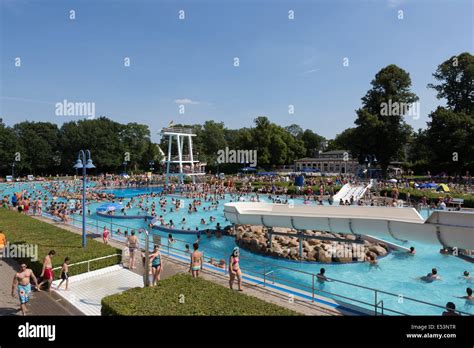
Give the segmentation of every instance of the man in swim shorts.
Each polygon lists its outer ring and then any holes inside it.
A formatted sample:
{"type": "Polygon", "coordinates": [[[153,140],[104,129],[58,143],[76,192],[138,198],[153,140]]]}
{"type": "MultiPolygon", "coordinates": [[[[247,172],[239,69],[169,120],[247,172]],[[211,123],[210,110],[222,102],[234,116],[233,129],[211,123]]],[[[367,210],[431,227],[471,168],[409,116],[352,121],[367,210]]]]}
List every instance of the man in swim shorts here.
{"type": "Polygon", "coordinates": [[[44,283],[48,283],[48,291],[51,292],[51,286],[52,282],[54,279],[54,274],[52,268],[52,258],[55,254],[55,250],[50,250],[48,254],[45,257],[43,263],[43,267],[41,275],[42,279],[41,283],[39,285],[40,288],[44,283]]]}
{"type": "Polygon", "coordinates": [[[35,283],[36,288],[39,290],[37,279],[31,269],[28,269],[26,264],[22,263],[20,266],[20,272],[16,273],[13,279],[11,296],[14,297],[15,295],[15,289],[16,289],[19,297],[20,303],[20,309],[25,316],[27,311],[26,308],[26,303],[28,303],[30,299],[31,287],[30,282],[31,282],[30,278],[32,278],[35,283]]]}

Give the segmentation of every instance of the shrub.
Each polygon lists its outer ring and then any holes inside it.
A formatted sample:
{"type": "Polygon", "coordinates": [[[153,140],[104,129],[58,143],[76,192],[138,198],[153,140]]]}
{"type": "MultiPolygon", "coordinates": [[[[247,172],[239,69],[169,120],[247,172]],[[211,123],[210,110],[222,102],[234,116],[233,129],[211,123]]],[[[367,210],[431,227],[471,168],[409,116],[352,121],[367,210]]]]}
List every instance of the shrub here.
{"type": "Polygon", "coordinates": [[[176,315],[197,316],[195,315],[208,316],[217,315],[222,316],[253,315],[299,315],[296,312],[229,289],[201,278],[193,278],[188,274],[177,274],[158,283],[156,287],[130,289],[122,293],[109,296],[103,298],[101,313],[108,316],[145,315],[167,316],[176,315]]]}

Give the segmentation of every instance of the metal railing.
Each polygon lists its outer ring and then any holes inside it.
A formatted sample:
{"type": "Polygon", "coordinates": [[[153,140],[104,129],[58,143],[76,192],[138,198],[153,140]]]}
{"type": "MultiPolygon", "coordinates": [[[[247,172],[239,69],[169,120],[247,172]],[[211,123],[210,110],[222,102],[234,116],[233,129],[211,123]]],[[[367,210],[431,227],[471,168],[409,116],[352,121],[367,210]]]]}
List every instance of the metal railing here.
{"type": "MultiPolygon", "coordinates": [[[[92,259],[75,263],[71,264],[68,265],[68,267],[76,266],[78,265],[87,264],[87,272],[90,272],[90,263],[92,262],[101,260],[113,257],[121,256],[121,254],[112,254],[106,256],[92,259]]],[[[63,267],[61,266],[59,266],[52,269],[54,271],[59,270],[63,267]]]]}
{"type": "MultiPolygon", "coordinates": [[[[263,287],[277,283],[281,289],[284,291],[286,287],[292,287],[291,291],[300,290],[299,297],[308,299],[313,303],[318,301],[315,295],[326,296],[336,301],[350,301],[339,304],[343,307],[354,305],[358,307],[359,312],[365,310],[365,314],[379,315],[383,315],[387,312],[391,314],[402,315],[411,315],[395,309],[387,308],[387,298],[383,299],[380,297],[383,295],[397,300],[398,303],[411,302],[445,310],[445,306],[440,305],[390,292],[369,287],[330,277],[325,277],[326,281],[321,281],[317,274],[307,272],[284,266],[276,265],[258,260],[240,256],[241,261],[249,261],[259,265],[260,270],[254,270],[247,268],[241,268],[245,274],[259,278],[263,287]],[[320,285],[319,289],[316,284],[324,285],[326,282],[342,284],[347,287],[351,287],[372,293],[373,301],[370,302],[325,290],[320,285]],[[311,286],[304,282],[300,281],[296,282],[280,276],[276,276],[277,271],[286,271],[306,277],[311,286]],[[367,307],[372,310],[367,313],[367,307]],[[271,274],[271,281],[267,280],[271,274]]],[[[100,233],[99,227],[99,223],[110,223],[110,238],[124,242],[124,232],[133,230],[137,231],[140,229],[124,225],[115,224],[110,217],[110,222],[96,220],[95,224],[87,223],[87,229],[100,233]],[[116,228],[123,228],[122,235],[118,235],[112,231],[116,228]]],[[[161,242],[161,249],[166,246],[166,251],[165,255],[172,256],[172,254],[182,254],[189,258],[190,252],[185,250],[176,248],[168,243],[164,246],[161,242]]],[[[181,242],[185,244],[191,244],[191,242],[175,238],[172,239],[176,242],[181,242]]],[[[203,251],[203,260],[209,260],[214,259],[218,262],[218,258],[205,256],[203,251]]],[[[457,313],[472,316],[472,313],[456,310],[457,313]]],[[[224,274],[228,275],[227,262],[224,270],[224,274]]],[[[73,221],[83,222],[72,216],[73,221]]],[[[215,265],[212,266],[219,268],[215,265]]]]}

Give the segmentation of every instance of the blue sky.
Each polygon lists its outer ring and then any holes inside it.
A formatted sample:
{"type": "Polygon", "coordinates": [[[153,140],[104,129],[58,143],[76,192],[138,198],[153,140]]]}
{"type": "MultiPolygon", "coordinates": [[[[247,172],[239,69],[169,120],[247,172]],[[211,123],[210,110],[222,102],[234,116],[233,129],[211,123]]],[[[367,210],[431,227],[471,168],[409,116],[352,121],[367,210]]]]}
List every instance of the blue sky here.
{"type": "Polygon", "coordinates": [[[223,121],[229,128],[251,126],[254,118],[263,114],[282,126],[295,123],[330,138],[353,124],[355,113],[375,74],[384,66],[396,64],[410,73],[414,91],[420,98],[421,118],[407,121],[415,128],[425,127],[428,114],[443,102],[436,99],[434,91],[426,88],[438,64],[455,54],[473,50],[473,6],[471,0],[313,0],[309,1],[231,0],[210,1],[94,0],[45,1],[39,0],[0,0],[1,43],[0,116],[9,125],[24,120],[61,123],[81,117],[55,116],[55,104],[65,99],[74,102],[95,102],[97,116],[103,115],[120,122],[138,122],[148,124],[156,141],[159,129],[173,119],[175,123],[199,123],[209,120],[223,121]],[[76,20],[69,20],[69,10],[76,11],[76,20]],[[15,57],[21,57],[22,67],[15,67],[15,57]],[[131,67],[124,67],[124,57],[130,57],[131,67]],[[179,114],[178,106],[185,103],[185,114],[179,114]],[[178,19],[179,10],[185,10],[185,20],[178,19]],[[288,20],[288,10],[294,10],[294,20],[288,20]],[[240,58],[240,67],[234,67],[234,57],[240,58]],[[343,67],[343,57],[349,58],[349,67],[343,67]],[[288,114],[289,104],[294,105],[295,114],[288,114]],[[398,19],[398,10],[403,10],[403,20],[398,19]]]}

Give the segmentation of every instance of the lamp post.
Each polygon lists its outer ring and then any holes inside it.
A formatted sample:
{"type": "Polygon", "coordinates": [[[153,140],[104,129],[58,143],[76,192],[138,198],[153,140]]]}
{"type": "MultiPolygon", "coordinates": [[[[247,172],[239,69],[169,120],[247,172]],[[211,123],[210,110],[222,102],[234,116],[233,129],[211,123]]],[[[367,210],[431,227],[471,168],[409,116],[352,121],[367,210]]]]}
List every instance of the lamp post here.
{"type": "Polygon", "coordinates": [[[145,235],[145,254],[144,275],[144,286],[149,288],[150,284],[150,278],[149,273],[150,275],[149,262],[149,234],[148,230],[144,228],[140,228],[138,231],[139,233],[143,232],[145,235]]]}
{"type": "Polygon", "coordinates": [[[75,165],[73,167],[76,169],[82,169],[83,176],[82,209],[82,215],[83,219],[82,226],[82,247],[85,248],[86,246],[86,169],[90,169],[95,168],[94,164],[92,163],[91,154],[89,150],[83,151],[85,150],[80,150],[78,154],[78,158],[75,165]],[[87,153],[87,159],[85,158],[87,153]]]}
{"type": "Polygon", "coordinates": [[[15,162],[13,162],[12,165],[12,181],[14,181],[14,174],[15,162]]]}

